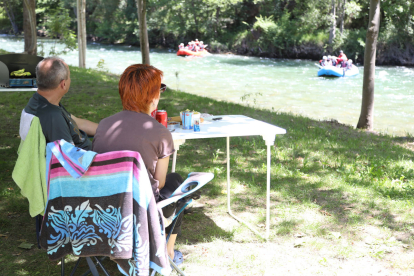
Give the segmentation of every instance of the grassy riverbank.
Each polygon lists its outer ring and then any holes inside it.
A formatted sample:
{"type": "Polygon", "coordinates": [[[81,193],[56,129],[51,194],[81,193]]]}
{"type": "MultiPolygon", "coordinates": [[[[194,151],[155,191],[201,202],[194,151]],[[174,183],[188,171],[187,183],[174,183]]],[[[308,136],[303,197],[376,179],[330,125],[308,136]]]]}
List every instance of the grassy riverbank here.
{"type": "MultiPolygon", "coordinates": [[[[226,212],[226,184],[225,139],[188,140],[179,149],[177,171],[183,175],[193,171],[213,171],[216,178],[204,189],[202,198],[194,204],[194,213],[185,216],[182,236],[179,237],[177,246],[185,255],[184,270],[191,275],[365,275],[369,273],[387,275],[399,272],[403,275],[411,275],[414,269],[413,238],[414,190],[413,137],[376,136],[330,121],[323,122],[289,114],[272,112],[196,96],[177,91],[168,90],[162,96],[159,108],[166,109],[169,115],[177,115],[179,111],[187,108],[215,114],[241,114],[285,128],[288,134],[277,138],[272,148],[271,217],[271,235],[269,243],[264,243],[247,229],[230,218],[226,212]]],[[[3,275],[58,275],[60,268],[57,262],[49,261],[46,253],[35,246],[28,250],[17,247],[23,242],[36,244],[34,221],[28,214],[28,204],[11,178],[20,139],[18,135],[20,113],[31,96],[31,92],[0,93],[0,152],[2,157],[0,163],[0,269],[3,275]]],[[[231,138],[231,169],[233,201],[233,212],[264,231],[266,180],[266,152],[262,137],[231,138]]],[[[97,122],[121,110],[117,88],[118,76],[96,71],[71,67],[72,87],[62,102],[68,110],[77,116],[97,122]]],[[[118,275],[116,267],[108,260],[113,275],[118,275]]],[[[74,266],[74,257],[68,257],[69,267],[74,266]]]]}

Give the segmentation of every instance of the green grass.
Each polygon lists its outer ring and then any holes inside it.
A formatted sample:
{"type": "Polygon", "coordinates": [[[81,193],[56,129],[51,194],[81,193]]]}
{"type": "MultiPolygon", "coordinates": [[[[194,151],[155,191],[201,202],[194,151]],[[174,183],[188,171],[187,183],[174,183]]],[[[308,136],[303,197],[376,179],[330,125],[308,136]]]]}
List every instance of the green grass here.
{"type": "Polygon", "coordinates": [[[6,54],[10,53],[10,52],[0,49],[0,54],[6,54]]]}
{"type": "MultiPolygon", "coordinates": [[[[264,244],[244,226],[235,222],[226,212],[226,139],[187,140],[178,150],[177,171],[184,176],[193,171],[206,171],[215,173],[215,179],[204,188],[202,199],[195,202],[193,214],[184,217],[183,234],[178,238],[177,247],[187,256],[184,267],[190,275],[208,275],[213,272],[219,275],[245,275],[244,262],[252,263],[249,275],[262,275],[267,272],[268,257],[277,254],[278,250],[265,251],[267,246],[283,246],[293,244],[299,232],[306,241],[299,248],[289,247],[289,256],[301,250],[308,252],[307,258],[321,271],[332,269],[336,259],[352,260],[363,256],[379,262],[391,269],[412,270],[414,266],[410,255],[412,251],[414,226],[412,220],[414,203],[413,199],[414,191],[413,137],[396,137],[370,134],[330,121],[323,122],[292,114],[273,112],[196,96],[169,89],[163,94],[158,108],[167,110],[170,116],[178,115],[180,110],[187,109],[216,114],[241,114],[279,126],[287,130],[287,134],[276,138],[275,145],[271,149],[271,234],[269,244],[264,244]],[[206,262],[214,262],[213,271],[203,270],[206,262]],[[314,256],[314,252],[324,252],[324,256],[314,256]],[[373,243],[366,242],[367,238],[374,239],[373,243]],[[341,233],[339,238],[331,233],[341,233]]],[[[29,250],[19,249],[18,245],[23,241],[36,244],[34,221],[28,214],[28,204],[11,178],[20,139],[18,135],[20,113],[31,96],[31,92],[0,93],[0,155],[0,269],[3,275],[58,275],[60,267],[57,262],[48,261],[45,251],[35,248],[29,250]]],[[[237,215],[264,231],[266,182],[266,154],[264,140],[260,137],[240,137],[230,139],[231,152],[232,208],[237,215]]],[[[62,102],[68,110],[76,116],[98,122],[122,109],[117,90],[118,76],[96,71],[71,67],[72,87],[62,102]]],[[[118,269],[108,260],[110,270],[115,276],[118,269]]],[[[68,270],[74,263],[74,257],[68,257],[68,270]]]]}

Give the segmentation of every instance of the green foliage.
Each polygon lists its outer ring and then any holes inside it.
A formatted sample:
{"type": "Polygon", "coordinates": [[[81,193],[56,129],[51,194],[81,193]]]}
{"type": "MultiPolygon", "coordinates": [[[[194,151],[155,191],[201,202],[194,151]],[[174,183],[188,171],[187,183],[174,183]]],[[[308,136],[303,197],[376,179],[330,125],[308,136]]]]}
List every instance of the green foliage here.
{"type": "Polygon", "coordinates": [[[276,32],[277,26],[275,22],[274,21],[273,16],[267,17],[262,17],[261,15],[258,17],[256,17],[256,21],[253,26],[254,29],[259,29],[263,31],[265,33],[271,33],[276,32]]]}
{"type": "Polygon", "coordinates": [[[229,50],[227,46],[227,45],[215,40],[212,40],[209,45],[209,49],[215,52],[225,52],[229,50]]]}
{"type": "Polygon", "coordinates": [[[259,32],[260,36],[257,42],[260,51],[268,52],[272,50],[273,46],[276,45],[276,47],[281,47],[277,45],[273,42],[276,42],[279,36],[282,31],[274,21],[273,16],[267,17],[262,17],[261,15],[258,17],[256,17],[256,21],[253,26],[253,29],[259,32]]]}
{"type": "Polygon", "coordinates": [[[325,32],[321,31],[317,31],[317,32],[305,34],[303,34],[299,41],[299,43],[312,43],[318,45],[322,45],[327,42],[329,38],[329,34],[325,32]]]}
{"type": "Polygon", "coordinates": [[[339,43],[338,44],[335,40],[335,49],[339,50],[340,49],[345,49],[347,54],[348,58],[356,60],[358,60],[359,57],[363,56],[364,52],[366,36],[366,31],[365,27],[360,29],[350,30],[345,30],[342,37],[338,36],[337,35],[337,40],[343,40],[339,43]]]}
{"type": "Polygon", "coordinates": [[[411,1],[401,0],[397,0],[392,3],[388,1],[381,1],[381,8],[384,14],[383,22],[381,23],[385,26],[382,27],[383,33],[380,37],[383,41],[393,43],[401,43],[408,42],[413,43],[414,23],[414,3],[411,1]]]}
{"type": "Polygon", "coordinates": [[[54,56],[64,54],[77,48],[77,41],[75,33],[70,27],[72,20],[69,15],[69,11],[62,5],[64,4],[59,4],[55,9],[51,10],[49,14],[44,21],[44,25],[46,30],[46,34],[50,37],[55,39],[53,45],[50,50],[46,54],[42,41],[39,46],[39,55],[43,56],[47,56],[51,55],[54,56]],[[61,51],[57,51],[57,44],[64,44],[65,48],[61,51]]]}
{"type": "Polygon", "coordinates": [[[88,8],[92,16],[95,20],[88,22],[88,29],[92,29],[94,35],[104,39],[111,43],[138,43],[137,35],[139,32],[137,21],[137,12],[135,2],[135,0],[124,0],[120,1],[104,0],[96,0],[88,8]]]}
{"type": "Polygon", "coordinates": [[[360,14],[360,13],[362,9],[361,5],[354,1],[350,1],[345,4],[345,14],[351,18],[359,18],[360,14]]]}
{"type": "Polygon", "coordinates": [[[287,52],[301,41],[310,40],[315,37],[311,35],[310,36],[308,28],[300,28],[299,22],[291,20],[291,15],[289,12],[285,12],[276,23],[273,19],[273,16],[267,17],[261,17],[263,16],[256,17],[256,21],[253,26],[253,29],[257,31],[260,35],[256,42],[260,52],[277,52],[281,54],[287,52]]]}
{"type": "Polygon", "coordinates": [[[16,35],[18,34],[14,32],[9,15],[10,16],[12,16],[14,22],[17,26],[18,27],[18,31],[22,31],[23,27],[23,8],[22,1],[18,0],[0,0],[0,29],[1,33],[6,31],[7,33],[16,35]]]}
{"type": "Polygon", "coordinates": [[[7,28],[11,28],[10,20],[9,19],[7,15],[5,10],[0,10],[0,29],[7,28]]]}
{"type": "MultiPolygon", "coordinates": [[[[273,0],[159,0],[155,1],[147,1],[147,22],[150,45],[176,48],[179,43],[185,43],[196,38],[209,44],[210,50],[221,52],[230,51],[246,54],[263,54],[276,57],[295,57],[301,47],[311,46],[313,58],[319,57],[327,46],[330,25],[332,20],[331,7],[331,0],[295,0],[291,1],[273,0]]],[[[86,6],[87,20],[87,33],[103,42],[118,43],[139,44],[139,30],[135,0],[90,0],[86,6]]],[[[337,34],[333,45],[329,45],[334,52],[341,48],[349,55],[362,61],[366,29],[368,25],[369,1],[348,0],[343,7],[343,1],[337,1],[336,12],[337,34]],[[344,12],[344,32],[339,34],[339,29],[342,12],[344,12]]],[[[388,49],[391,45],[402,51],[414,43],[414,5],[412,1],[402,0],[381,1],[381,22],[378,42],[381,49],[388,49]]],[[[75,40],[73,33],[76,29],[75,0],[38,0],[36,12],[39,26],[46,28],[48,36],[62,38],[61,41],[71,46],[66,48],[71,49],[75,40]]],[[[21,26],[22,10],[17,0],[9,0],[13,8],[16,19],[21,26]]],[[[0,14],[0,20],[10,28],[10,24],[6,22],[7,16],[4,12],[0,14]]],[[[5,2],[0,0],[0,5],[5,2]]]]}
{"type": "Polygon", "coordinates": [[[100,59],[97,64],[96,67],[98,70],[106,72],[110,72],[109,71],[105,63],[105,60],[104,59],[100,59]]]}

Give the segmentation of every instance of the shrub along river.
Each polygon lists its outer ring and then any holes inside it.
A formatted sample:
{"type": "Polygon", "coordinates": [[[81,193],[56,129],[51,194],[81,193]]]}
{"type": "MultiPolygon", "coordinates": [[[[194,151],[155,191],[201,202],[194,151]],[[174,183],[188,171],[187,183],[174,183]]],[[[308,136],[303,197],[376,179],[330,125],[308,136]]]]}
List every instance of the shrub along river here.
{"type": "MultiPolygon", "coordinates": [[[[361,106],[362,97],[363,67],[359,65],[360,73],[357,77],[343,78],[333,78],[317,77],[316,61],[302,60],[274,59],[231,55],[215,54],[201,58],[193,57],[178,57],[175,50],[160,50],[152,49],[150,56],[151,64],[164,72],[164,82],[173,89],[178,89],[193,94],[284,112],[290,112],[321,120],[335,119],[342,123],[349,124],[355,126],[358,122],[361,106]]],[[[377,66],[375,77],[375,94],[374,125],[376,131],[385,132],[396,135],[414,134],[414,112],[412,106],[414,102],[414,68],[394,66],[377,66]]],[[[100,60],[104,61],[101,65],[104,69],[120,75],[128,65],[141,62],[141,54],[138,48],[130,46],[91,44],[87,45],[86,63],[88,68],[97,68],[100,60]]],[[[12,52],[23,52],[23,39],[5,36],[0,36],[0,48],[12,52]]],[[[78,66],[78,51],[73,51],[61,56],[69,65],[78,66]]],[[[50,40],[42,40],[46,52],[54,43],[50,40]]]]}

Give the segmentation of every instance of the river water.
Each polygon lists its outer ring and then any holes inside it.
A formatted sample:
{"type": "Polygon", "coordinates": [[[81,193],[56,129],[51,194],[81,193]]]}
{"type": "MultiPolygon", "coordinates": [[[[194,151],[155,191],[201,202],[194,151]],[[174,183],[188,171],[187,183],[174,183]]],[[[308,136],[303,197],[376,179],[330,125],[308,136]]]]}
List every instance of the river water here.
{"type": "MultiPolygon", "coordinates": [[[[358,121],[361,107],[362,95],[363,67],[359,66],[360,72],[359,76],[348,78],[331,78],[317,77],[317,68],[314,61],[263,58],[216,54],[201,58],[175,56],[175,50],[159,50],[153,49],[150,55],[151,64],[164,72],[164,82],[173,89],[177,89],[194,94],[284,112],[290,112],[321,120],[330,119],[335,119],[342,123],[349,124],[355,126],[358,121]]],[[[411,106],[414,99],[414,68],[394,66],[376,66],[374,123],[375,130],[396,135],[414,134],[414,110],[411,106]]],[[[141,54],[138,48],[131,46],[88,44],[86,58],[87,67],[96,68],[99,60],[103,59],[105,69],[120,75],[128,65],[141,62],[141,54]]],[[[23,52],[23,40],[6,36],[0,36],[0,48],[12,52],[23,52]]],[[[73,51],[61,56],[68,64],[78,66],[78,51],[73,51]]],[[[47,51],[53,43],[49,40],[43,40],[47,51]]]]}

